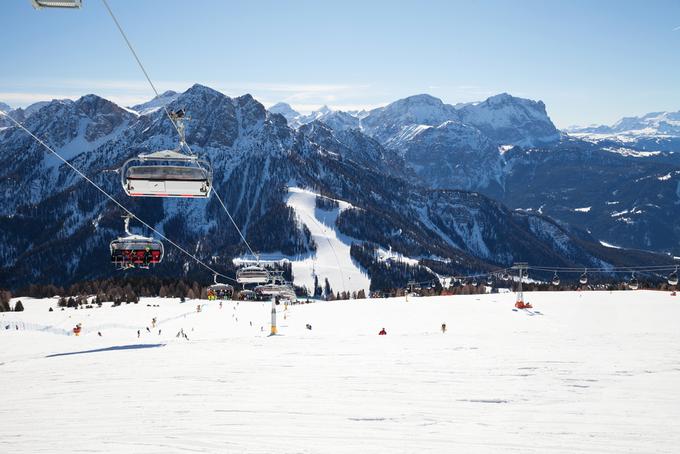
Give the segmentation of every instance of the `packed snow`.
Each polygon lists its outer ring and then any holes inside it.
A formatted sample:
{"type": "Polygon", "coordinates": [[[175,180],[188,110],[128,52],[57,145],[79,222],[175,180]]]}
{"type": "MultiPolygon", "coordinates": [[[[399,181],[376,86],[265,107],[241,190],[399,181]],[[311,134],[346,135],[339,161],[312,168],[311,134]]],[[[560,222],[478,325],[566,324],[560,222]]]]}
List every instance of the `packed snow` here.
{"type": "Polygon", "coordinates": [[[23,300],[25,312],[0,314],[0,385],[3,390],[0,448],[7,453],[99,452],[116,453],[234,452],[371,453],[395,452],[534,453],[675,453],[680,443],[680,364],[679,300],[666,292],[628,291],[624,292],[527,293],[524,298],[534,304],[534,312],[512,310],[514,297],[512,293],[445,297],[340,301],[277,307],[280,336],[268,337],[271,303],[254,302],[179,301],[175,299],[142,299],[139,304],[61,311],[52,300],[23,300]],[[80,337],[69,334],[76,323],[83,323],[80,337]],[[175,337],[182,328],[189,339],[175,337]],[[384,326],[387,336],[376,335],[384,326]]]}

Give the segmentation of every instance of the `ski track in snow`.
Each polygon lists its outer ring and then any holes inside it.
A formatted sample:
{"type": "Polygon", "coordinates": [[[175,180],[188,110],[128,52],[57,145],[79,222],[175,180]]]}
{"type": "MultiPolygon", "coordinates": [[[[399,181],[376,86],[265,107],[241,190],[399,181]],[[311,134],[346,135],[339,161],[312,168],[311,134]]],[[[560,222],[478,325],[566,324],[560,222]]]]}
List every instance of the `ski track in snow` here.
{"type": "Polygon", "coordinates": [[[0,385],[5,391],[0,408],[0,451],[14,453],[100,452],[115,453],[237,452],[354,453],[452,453],[607,453],[638,452],[675,453],[680,443],[680,362],[679,299],[664,292],[628,291],[624,292],[546,292],[525,294],[540,315],[512,311],[514,294],[325,302],[277,308],[281,336],[268,338],[271,303],[236,302],[204,302],[203,312],[195,313],[196,300],[181,304],[175,299],[143,299],[138,305],[47,312],[56,301],[23,299],[25,312],[0,314],[0,385]],[[84,323],[81,337],[63,335],[77,322],[84,323]],[[189,341],[174,337],[181,327],[188,333],[189,341]],[[147,333],[152,317],[158,317],[159,327],[147,333]],[[443,321],[449,326],[446,335],[438,330],[443,321]],[[376,336],[381,327],[387,328],[388,336],[376,336]],[[24,323],[20,331],[11,325],[24,323]]]}

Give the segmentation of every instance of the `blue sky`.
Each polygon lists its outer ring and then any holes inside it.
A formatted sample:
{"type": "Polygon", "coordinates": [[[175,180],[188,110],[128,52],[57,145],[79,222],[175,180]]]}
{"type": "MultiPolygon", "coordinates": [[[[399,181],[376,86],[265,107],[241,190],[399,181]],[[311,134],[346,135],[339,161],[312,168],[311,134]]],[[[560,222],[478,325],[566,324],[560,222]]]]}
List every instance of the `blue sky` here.
{"type": "MultiPolygon", "coordinates": [[[[551,117],[560,128],[573,124],[610,123],[625,115],[636,115],[659,110],[680,110],[680,1],[434,1],[350,1],[109,0],[159,89],[183,90],[198,81],[232,96],[250,93],[266,105],[285,100],[300,111],[310,111],[324,104],[343,109],[375,107],[412,94],[429,93],[450,103],[476,101],[501,92],[545,101],[551,117]]],[[[146,100],[153,95],[99,0],[85,0],[82,11],[46,10],[34,11],[29,0],[3,0],[0,4],[0,28],[4,38],[0,47],[0,100],[19,107],[40,100],[96,93],[127,106],[146,100]]]]}

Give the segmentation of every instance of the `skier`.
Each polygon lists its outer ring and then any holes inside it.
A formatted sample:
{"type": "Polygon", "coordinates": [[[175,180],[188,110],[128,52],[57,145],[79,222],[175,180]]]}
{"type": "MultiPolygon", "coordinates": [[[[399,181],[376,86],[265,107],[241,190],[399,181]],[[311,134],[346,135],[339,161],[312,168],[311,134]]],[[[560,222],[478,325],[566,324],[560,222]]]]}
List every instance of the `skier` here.
{"type": "Polygon", "coordinates": [[[386,335],[387,333],[384,327],[383,327],[379,333],[379,335],[386,335]]]}
{"type": "Polygon", "coordinates": [[[140,338],[140,330],[137,330],[137,337],[140,338]]]}
{"type": "Polygon", "coordinates": [[[153,317],[152,320],[152,327],[154,328],[156,327],[156,323],[157,321],[156,317],[153,317]]]}
{"type": "Polygon", "coordinates": [[[442,333],[446,333],[447,328],[446,323],[442,323],[441,325],[441,329],[442,333]]]}
{"type": "Polygon", "coordinates": [[[151,255],[150,248],[148,245],[145,249],[144,256],[144,265],[147,266],[150,264],[151,260],[151,255]]]}

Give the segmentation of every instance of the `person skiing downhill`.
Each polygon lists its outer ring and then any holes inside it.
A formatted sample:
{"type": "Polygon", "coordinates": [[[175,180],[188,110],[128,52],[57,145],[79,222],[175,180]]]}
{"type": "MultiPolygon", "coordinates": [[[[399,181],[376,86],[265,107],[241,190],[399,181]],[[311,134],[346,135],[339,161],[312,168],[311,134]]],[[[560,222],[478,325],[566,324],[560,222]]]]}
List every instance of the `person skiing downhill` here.
{"type": "Polygon", "coordinates": [[[379,333],[377,334],[382,335],[386,335],[387,333],[384,327],[383,327],[379,333]]]}

